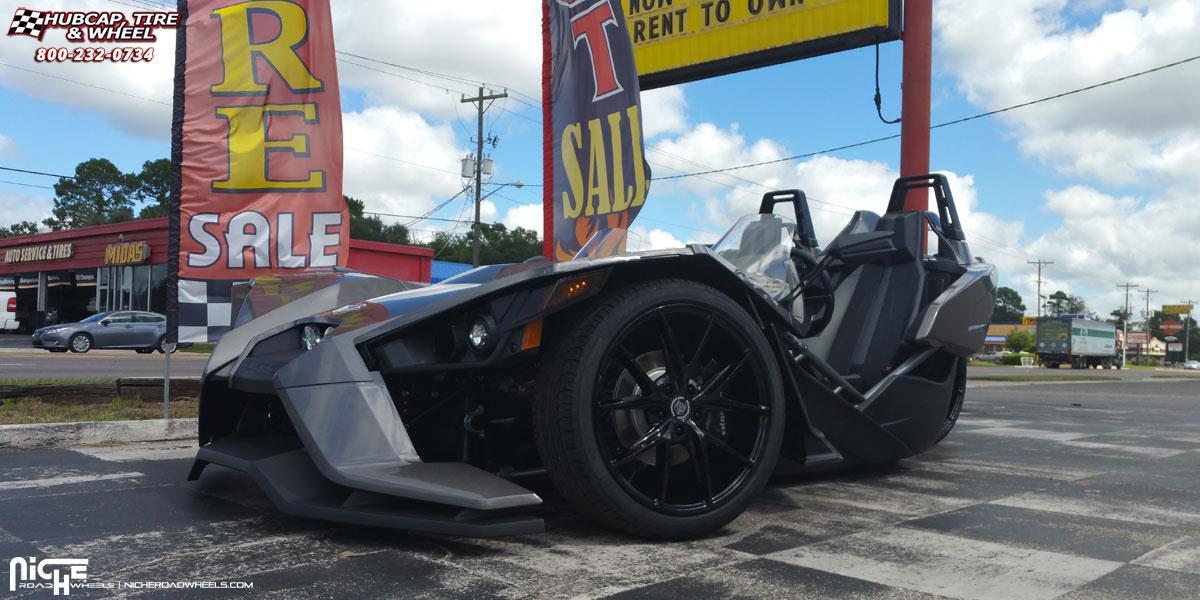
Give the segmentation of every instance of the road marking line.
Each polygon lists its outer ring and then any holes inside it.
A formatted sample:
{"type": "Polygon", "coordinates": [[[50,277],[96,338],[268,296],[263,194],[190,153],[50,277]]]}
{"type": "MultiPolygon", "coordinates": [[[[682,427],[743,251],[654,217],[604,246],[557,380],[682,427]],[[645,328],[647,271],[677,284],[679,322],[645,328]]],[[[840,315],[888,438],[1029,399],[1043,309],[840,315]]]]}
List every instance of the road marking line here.
{"type": "Polygon", "coordinates": [[[0,491],[36,488],[41,488],[99,481],[144,477],[144,473],[136,472],[75,476],[68,476],[37,479],[0,482],[0,491]]]}
{"type": "Polygon", "coordinates": [[[827,483],[773,488],[773,492],[783,496],[794,502],[796,506],[802,507],[814,500],[828,502],[854,508],[877,511],[910,518],[920,517],[956,509],[979,503],[980,499],[975,499],[909,491],[886,486],[886,483],[876,486],[840,481],[827,483]]]}
{"type": "Polygon", "coordinates": [[[1188,536],[1180,539],[1153,550],[1134,560],[1133,564],[1195,574],[1200,574],[1200,538],[1188,536]]]}
{"type": "Polygon", "coordinates": [[[113,462],[117,462],[133,460],[170,460],[192,458],[196,455],[197,447],[195,440],[151,442],[127,444],[115,446],[86,446],[69,448],[72,450],[102,460],[113,462]]]}
{"type": "Polygon", "coordinates": [[[1200,526],[1200,513],[1172,510],[1148,505],[1143,501],[1131,501],[1106,498],[1074,498],[1031,492],[998,499],[991,502],[998,505],[1064,514],[1105,518],[1136,523],[1170,526],[1184,526],[1193,527],[1200,526]]]}
{"type": "Polygon", "coordinates": [[[1012,437],[1058,441],[1066,441],[1096,435],[1096,433],[1083,433],[1054,431],[1014,427],[992,427],[972,430],[968,433],[1004,437],[1012,437]]]}
{"type": "Polygon", "coordinates": [[[766,555],[771,559],[891,586],[949,597],[978,599],[1052,598],[1075,589],[1120,567],[1123,563],[1074,556],[1061,553],[1029,549],[902,527],[860,533],[766,555]]]}
{"type": "Polygon", "coordinates": [[[966,475],[984,473],[1041,479],[1074,481],[1094,477],[1105,472],[1100,470],[1091,470],[1022,464],[1003,462],[993,462],[971,459],[952,458],[934,461],[919,461],[916,468],[932,471],[966,475]]]}
{"type": "Polygon", "coordinates": [[[1071,447],[1092,450],[1103,450],[1123,454],[1160,458],[1166,458],[1183,453],[1185,450],[1146,446],[1113,444],[1108,443],[1065,440],[1058,443],[1071,447]]]}

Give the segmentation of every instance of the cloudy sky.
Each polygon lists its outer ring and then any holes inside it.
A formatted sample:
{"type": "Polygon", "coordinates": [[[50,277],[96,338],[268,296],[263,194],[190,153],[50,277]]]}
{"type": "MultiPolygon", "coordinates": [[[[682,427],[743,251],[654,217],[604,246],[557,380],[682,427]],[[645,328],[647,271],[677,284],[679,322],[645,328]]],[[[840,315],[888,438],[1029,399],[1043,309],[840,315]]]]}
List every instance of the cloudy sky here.
{"type": "MultiPolygon", "coordinates": [[[[1044,273],[1047,289],[1079,293],[1102,316],[1124,301],[1115,284],[1130,281],[1160,290],[1153,304],[1200,297],[1200,216],[1195,199],[1200,188],[1200,60],[1099,89],[933,132],[931,166],[950,175],[973,250],[999,266],[1002,283],[1019,289],[1032,314],[1036,271],[1026,261],[1041,258],[1055,261],[1044,273]]],[[[399,215],[421,215],[461,190],[457,161],[469,151],[474,114],[459,98],[480,82],[512,94],[488,113],[487,130],[497,137],[495,182],[540,182],[540,7],[534,0],[433,2],[381,0],[333,0],[336,47],[347,54],[339,59],[345,130],[345,192],[365,200],[369,210],[399,215]]],[[[1014,0],[1006,2],[935,0],[934,123],[1055,94],[1200,55],[1200,0],[1014,0]]],[[[897,133],[877,119],[872,101],[875,51],[869,48],[644,93],[648,155],[656,177],[775,159],[897,133]]],[[[153,63],[129,65],[34,64],[34,39],[0,37],[0,165],[65,174],[90,157],[107,157],[126,170],[168,154],[173,35],[162,35],[153,63]]],[[[729,173],[656,182],[636,226],[645,242],[660,246],[715,239],[737,216],[754,210],[763,191],[802,187],[812,200],[819,240],[829,241],[854,209],[882,211],[898,166],[898,141],[729,173]]],[[[52,198],[51,179],[0,173],[0,222],[47,217],[52,198]]],[[[540,187],[504,188],[484,202],[484,219],[541,230],[540,187]]],[[[901,47],[895,43],[882,46],[881,73],[885,115],[899,114],[901,47]]],[[[17,7],[122,10],[149,0],[0,0],[4,16],[17,7]]],[[[465,204],[456,199],[434,215],[453,220],[467,215],[465,204]]],[[[422,236],[454,224],[425,220],[414,226],[422,236]]]]}

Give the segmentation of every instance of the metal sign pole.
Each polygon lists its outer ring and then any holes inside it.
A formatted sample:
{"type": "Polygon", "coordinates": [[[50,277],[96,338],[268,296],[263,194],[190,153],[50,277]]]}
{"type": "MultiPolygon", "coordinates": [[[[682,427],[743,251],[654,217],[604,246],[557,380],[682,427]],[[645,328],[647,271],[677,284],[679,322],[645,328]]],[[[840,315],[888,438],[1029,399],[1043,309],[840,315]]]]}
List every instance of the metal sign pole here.
{"type": "Polygon", "coordinates": [[[163,420],[170,420],[170,388],[171,366],[171,359],[172,351],[171,345],[167,343],[164,353],[165,357],[164,364],[163,391],[163,420]]]}

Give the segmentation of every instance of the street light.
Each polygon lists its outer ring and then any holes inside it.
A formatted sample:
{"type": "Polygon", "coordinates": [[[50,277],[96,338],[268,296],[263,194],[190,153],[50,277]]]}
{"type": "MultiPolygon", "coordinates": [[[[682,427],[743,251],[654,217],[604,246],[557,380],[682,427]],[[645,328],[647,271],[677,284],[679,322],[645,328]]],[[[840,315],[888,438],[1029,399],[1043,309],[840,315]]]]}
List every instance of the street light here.
{"type": "Polygon", "coordinates": [[[476,206],[475,217],[472,234],[472,255],[473,257],[472,266],[476,267],[480,266],[480,216],[479,205],[483,200],[507,186],[511,186],[520,189],[525,185],[520,181],[491,184],[496,185],[495,189],[478,198],[476,206]]]}

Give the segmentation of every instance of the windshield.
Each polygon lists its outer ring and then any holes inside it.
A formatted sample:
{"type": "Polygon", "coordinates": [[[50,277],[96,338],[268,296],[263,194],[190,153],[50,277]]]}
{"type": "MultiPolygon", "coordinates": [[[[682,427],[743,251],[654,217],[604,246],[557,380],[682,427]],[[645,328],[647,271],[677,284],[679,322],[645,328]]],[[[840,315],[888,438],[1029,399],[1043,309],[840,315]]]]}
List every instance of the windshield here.
{"type": "Polygon", "coordinates": [[[796,226],[789,218],[772,214],[755,214],[742,217],[712,248],[713,252],[747,275],[750,280],[773,297],[779,298],[788,293],[799,283],[790,255],[793,245],[792,237],[796,226]]]}
{"type": "Polygon", "coordinates": [[[79,322],[85,323],[89,323],[96,322],[114,313],[110,312],[101,312],[83,319],[79,322]]]}
{"type": "Polygon", "coordinates": [[[612,228],[597,231],[580,249],[571,260],[577,260],[592,259],[623,255],[629,253],[647,250],[642,241],[641,237],[635,233],[623,228],[612,228]]]}

